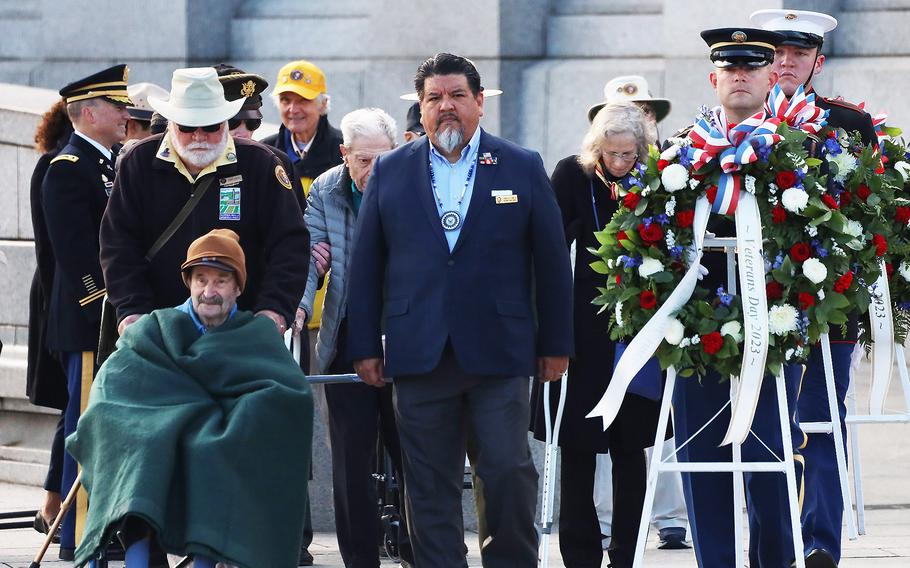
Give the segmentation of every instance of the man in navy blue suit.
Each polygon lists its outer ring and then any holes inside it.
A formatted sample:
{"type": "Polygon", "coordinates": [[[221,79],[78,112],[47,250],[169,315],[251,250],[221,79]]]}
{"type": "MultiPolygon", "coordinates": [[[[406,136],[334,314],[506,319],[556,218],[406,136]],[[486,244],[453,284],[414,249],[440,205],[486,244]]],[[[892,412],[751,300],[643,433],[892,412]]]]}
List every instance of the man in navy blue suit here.
{"type": "Polygon", "coordinates": [[[414,79],[427,136],[377,158],[359,214],[350,274],[351,284],[348,298],[349,356],[363,382],[382,388],[384,377],[395,377],[395,409],[400,431],[411,537],[417,566],[467,567],[464,553],[461,496],[466,431],[476,433],[477,457],[475,473],[482,482],[485,504],[482,514],[489,533],[481,552],[484,566],[535,566],[537,541],[534,528],[537,476],[527,443],[529,376],[552,382],[562,377],[573,349],[571,272],[558,207],[539,155],[480,130],[484,98],[477,68],[464,57],[441,53],[422,63],[414,79]]]}

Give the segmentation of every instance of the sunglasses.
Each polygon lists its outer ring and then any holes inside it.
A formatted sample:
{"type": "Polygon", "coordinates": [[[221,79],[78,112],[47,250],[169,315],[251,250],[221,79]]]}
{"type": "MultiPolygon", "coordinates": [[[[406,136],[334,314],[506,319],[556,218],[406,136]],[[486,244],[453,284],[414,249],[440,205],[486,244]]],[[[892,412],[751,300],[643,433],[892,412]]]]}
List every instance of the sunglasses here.
{"type": "Polygon", "coordinates": [[[211,125],[198,127],[192,126],[178,125],[177,127],[179,131],[186,134],[193,133],[198,130],[202,129],[201,130],[207,133],[214,133],[218,131],[221,127],[221,123],[211,125]]]}
{"type": "Polygon", "coordinates": [[[240,126],[240,125],[245,123],[247,130],[254,131],[261,126],[262,120],[260,119],[230,119],[228,122],[228,127],[230,131],[234,130],[240,126]]]}

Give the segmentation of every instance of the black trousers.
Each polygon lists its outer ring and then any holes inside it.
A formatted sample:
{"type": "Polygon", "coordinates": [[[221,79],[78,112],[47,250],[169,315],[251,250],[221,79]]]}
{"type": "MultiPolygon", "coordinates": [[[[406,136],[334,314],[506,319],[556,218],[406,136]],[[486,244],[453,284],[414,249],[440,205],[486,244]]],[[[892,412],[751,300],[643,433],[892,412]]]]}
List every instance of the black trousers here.
{"type": "MultiPolygon", "coordinates": [[[[340,552],[346,568],[379,568],[380,523],[375,482],[370,475],[375,471],[377,439],[381,429],[383,442],[397,472],[401,472],[401,452],[392,402],[392,386],[377,388],[363,384],[326,384],[325,388],[331,444],[336,531],[340,552]]],[[[339,329],[339,340],[335,358],[328,370],[329,374],[353,373],[353,369],[346,356],[344,346],[346,336],[344,320],[339,329]]],[[[399,536],[399,549],[404,560],[412,561],[403,508],[399,536]]]]}
{"type": "Polygon", "coordinates": [[[63,474],[63,462],[65,450],[64,446],[65,440],[64,430],[65,424],[65,418],[62,413],[57,425],[52,443],[48,470],[44,484],[44,489],[49,492],[60,493],[63,474]]]}
{"type": "Polygon", "coordinates": [[[447,346],[437,367],[429,373],[395,378],[394,398],[402,449],[411,542],[418,567],[449,568],[466,568],[461,498],[466,437],[469,428],[475,433],[476,453],[475,473],[483,485],[485,526],[489,536],[481,549],[482,564],[487,568],[535,567],[537,563],[537,537],[534,526],[538,478],[527,442],[529,378],[525,376],[509,377],[467,375],[458,365],[451,347],[447,346]]]}
{"type": "MultiPolygon", "coordinates": [[[[559,536],[560,551],[566,568],[600,568],[603,556],[601,531],[593,499],[596,452],[561,447],[561,466],[559,536]]],[[[625,452],[611,450],[613,481],[614,511],[609,554],[612,568],[631,568],[633,559],[646,488],[646,461],[643,449],[625,452]]]]}

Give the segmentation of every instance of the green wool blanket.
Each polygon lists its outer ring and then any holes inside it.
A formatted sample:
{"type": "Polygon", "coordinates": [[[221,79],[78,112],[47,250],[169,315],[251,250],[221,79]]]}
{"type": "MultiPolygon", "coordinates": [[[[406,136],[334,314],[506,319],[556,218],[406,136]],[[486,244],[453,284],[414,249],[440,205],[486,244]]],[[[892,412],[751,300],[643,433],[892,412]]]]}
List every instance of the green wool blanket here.
{"type": "Polygon", "coordinates": [[[202,554],[244,568],[296,568],[304,515],[313,428],[313,400],[306,378],[287,350],[271,320],[240,311],[222,325],[201,336],[187,314],[174,309],[162,309],[145,316],[125,331],[114,353],[100,369],[91,390],[89,404],[66,446],[83,468],[82,481],[89,494],[89,506],[83,538],[76,551],[76,566],[81,566],[95,554],[126,515],[137,515],[152,526],[164,551],[174,554],[202,554]]]}

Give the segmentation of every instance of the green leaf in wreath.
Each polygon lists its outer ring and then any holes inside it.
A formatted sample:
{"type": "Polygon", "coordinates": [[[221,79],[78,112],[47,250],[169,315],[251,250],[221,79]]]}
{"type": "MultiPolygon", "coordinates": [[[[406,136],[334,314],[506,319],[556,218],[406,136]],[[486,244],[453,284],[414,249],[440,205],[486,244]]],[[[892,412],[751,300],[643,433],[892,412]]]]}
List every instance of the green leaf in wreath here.
{"type": "Polygon", "coordinates": [[[590,263],[590,266],[594,272],[605,275],[610,273],[610,270],[605,262],[600,260],[590,263]]]}

